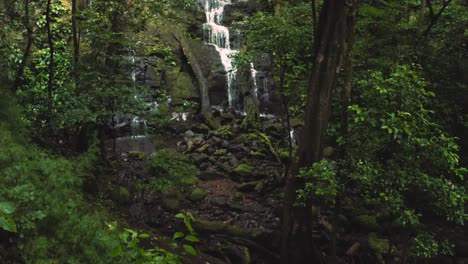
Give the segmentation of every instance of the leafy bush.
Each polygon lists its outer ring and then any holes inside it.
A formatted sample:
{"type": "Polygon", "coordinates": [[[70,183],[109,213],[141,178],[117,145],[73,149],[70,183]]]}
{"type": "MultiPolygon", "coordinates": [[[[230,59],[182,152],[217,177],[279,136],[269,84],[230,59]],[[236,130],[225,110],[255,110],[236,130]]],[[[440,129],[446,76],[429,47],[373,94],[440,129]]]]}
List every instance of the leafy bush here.
{"type": "Polygon", "coordinates": [[[26,146],[18,143],[13,134],[0,124],[0,188],[0,201],[11,201],[16,207],[14,217],[17,227],[18,238],[17,245],[20,255],[26,263],[49,263],[53,262],[68,263],[107,263],[112,247],[116,240],[111,238],[104,228],[103,221],[104,217],[97,213],[90,213],[91,209],[84,206],[81,190],[81,184],[82,180],[77,172],[84,171],[86,166],[88,170],[92,163],[85,164],[80,162],[76,164],[62,158],[56,157],[38,149],[30,144],[26,146]]]}

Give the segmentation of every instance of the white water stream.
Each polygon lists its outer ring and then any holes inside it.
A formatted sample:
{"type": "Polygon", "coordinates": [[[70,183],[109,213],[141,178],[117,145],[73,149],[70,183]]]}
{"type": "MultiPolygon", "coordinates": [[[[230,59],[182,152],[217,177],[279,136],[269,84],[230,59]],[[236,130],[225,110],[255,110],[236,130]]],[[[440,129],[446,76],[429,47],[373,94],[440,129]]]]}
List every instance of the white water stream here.
{"type": "Polygon", "coordinates": [[[206,22],[203,26],[204,32],[204,39],[206,43],[214,45],[220,56],[223,65],[226,72],[227,92],[229,104],[230,107],[236,107],[237,94],[236,81],[237,68],[233,63],[233,57],[240,51],[233,49],[231,49],[229,29],[221,24],[224,14],[224,6],[231,4],[231,0],[221,1],[223,0],[204,0],[204,8],[206,16],[206,22]]]}

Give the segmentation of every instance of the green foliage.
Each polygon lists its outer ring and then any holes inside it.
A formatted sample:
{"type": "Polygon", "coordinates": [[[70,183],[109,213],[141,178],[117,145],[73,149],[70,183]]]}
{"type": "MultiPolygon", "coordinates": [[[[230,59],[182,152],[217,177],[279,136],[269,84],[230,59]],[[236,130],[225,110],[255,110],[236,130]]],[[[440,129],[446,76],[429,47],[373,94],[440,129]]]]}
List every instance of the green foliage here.
{"type": "MultiPolygon", "coordinates": [[[[112,241],[102,242],[102,238],[109,237],[102,224],[102,216],[98,213],[90,213],[91,209],[85,207],[81,193],[81,184],[82,180],[76,172],[85,171],[85,164],[75,164],[62,158],[55,157],[38,149],[30,144],[26,147],[17,141],[12,133],[6,130],[4,126],[0,124],[0,177],[0,199],[12,202],[16,208],[14,218],[19,239],[17,245],[21,256],[26,263],[44,263],[56,261],[67,263],[107,263],[106,259],[110,254],[112,241]]],[[[11,206],[9,210],[2,210],[2,218],[7,211],[11,213],[11,206]]],[[[13,225],[9,228],[14,231],[13,225]]]]}
{"type": "Polygon", "coordinates": [[[336,195],[337,195],[339,186],[338,187],[339,182],[336,178],[335,163],[331,161],[326,160],[322,160],[322,161],[314,163],[312,167],[308,168],[301,168],[298,178],[305,182],[304,187],[300,189],[296,190],[297,197],[296,198],[296,206],[306,206],[310,200],[314,198],[318,198],[330,204],[334,204],[336,195]]]}
{"type": "MultiPolygon", "coordinates": [[[[438,225],[463,224],[466,219],[464,208],[466,195],[463,185],[466,169],[459,166],[458,146],[455,138],[447,134],[442,126],[437,123],[433,113],[434,93],[428,89],[428,83],[418,75],[419,67],[402,65],[395,67],[391,73],[370,72],[369,77],[359,83],[357,88],[360,93],[359,103],[349,106],[350,122],[347,138],[337,137],[338,144],[346,144],[348,159],[340,161],[341,173],[349,176],[339,179],[340,183],[350,185],[366,200],[376,200],[381,206],[374,207],[375,213],[380,210],[389,216],[388,221],[399,224],[400,232],[413,232],[416,245],[413,252],[418,256],[428,257],[449,252],[446,247],[423,236],[425,230],[430,228],[431,223],[426,221],[427,215],[436,216],[438,225]]],[[[446,233],[440,231],[434,233],[435,241],[445,241],[446,233]]],[[[327,182],[330,186],[334,186],[334,182],[327,182]]],[[[326,193],[334,193],[328,189],[326,193]]]]}
{"type": "Polygon", "coordinates": [[[285,97],[286,101],[294,114],[300,114],[304,105],[306,83],[302,81],[311,60],[313,39],[309,3],[300,2],[281,13],[281,15],[273,15],[263,12],[259,12],[252,16],[244,19],[244,21],[238,24],[246,35],[246,46],[241,52],[239,63],[255,62],[254,57],[259,54],[266,53],[272,55],[273,65],[273,71],[276,83],[281,86],[279,92],[285,97]]]}
{"type": "Polygon", "coordinates": [[[139,245],[142,238],[143,239],[147,239],[151,238],[151,235],[144,233],[141,234],[134,230],[125,228],[120,232],[118,231],[116,222],[111,223],[106,223],[110,231],[118,234],[120,242],[113,250],[112,253],[113,259],[118,261],[118,263],[141,263],[172,264],[176,264],[181,263],[179,257],[175,254],[162,248],[156,246],[148,249],[143,248],[139,245]]]}
{"type": "Polygon", "coordinates": [[[432,235],[428,233],[424,233],[417,235],[414,239],[414,243],[415,247],[414,251],[417,257],[430,258],[436,256],[440,254],[447,255],[453,255],[453,246],[446,240],[439,241],[432,235]]]}
{"type": "MultiPolygon", "coordinates": [[[[177,240],[182,238],[186,241],[194,243],[196,243],[200,242],[200,241],[192,225],[192,224],[195,220],[195,217],[189,212],[185,213],[180,213],[175,216],[176,218],[181,219],[183,220],[184,224],[189,232],[189,233],[190,234],[186,235],[182,232],[178,232],[174,233],[173,238],[173,240],[177,240]]],[[[192,255],[196,256],[198,254],[197,253],[193,246],[189,244],[183,244],[183,247],[186,252],[192,255]]]]}
{"type": "Polygon", "coordinates": [[[12,204],[8,202],[0,202],[0,229],[11,232],[16,232],[17,230],[16,225],[11,215],[13,214],[16,209],[16,207],[12,204]]]}
{"type": "Polygon", "coordinates": [[[191,178],[195,175],[197,168],[192,162],[190,158],[187,156],[170,149],[162,149],[148,159],[148,164],[147,171],[152,177],[150,180],[149,188],[154,191],[159,192],[166,191],[172,187],[178,185],[183,184],[185,179],[191,178]]]}

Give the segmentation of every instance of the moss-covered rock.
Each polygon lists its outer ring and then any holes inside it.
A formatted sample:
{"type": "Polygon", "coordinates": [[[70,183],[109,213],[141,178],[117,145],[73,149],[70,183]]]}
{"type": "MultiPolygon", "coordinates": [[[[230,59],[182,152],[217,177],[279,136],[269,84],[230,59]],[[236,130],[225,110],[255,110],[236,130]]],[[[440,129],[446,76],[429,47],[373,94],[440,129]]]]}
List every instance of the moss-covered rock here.
{"type": "Polygon", "coordinates": [[[192,130],[197,133],[208,134],[210,130],[210,129],[206,124],[202,123],[203,124],[199,124],[194,127],[193,128],[192,130]]]}
{"type": "Polygon", "coordinates": [[[206,144],[202,145],[202,146],[195,150],[195,152],[202,153],[207,151],[207,150],[210,146],[210,144],[206,144]]]}
{"type": "Polygon", "coordinates": [[[198,182],[198,178],[195,176],[191,176],[189,177],[185,177],[181,179],[181,184],[183,185],[192,186],[197,184],[198,182]]]}
{"type": "Polygon", "coordinates": [[[175,212],[179,211],[180,207],[180,203],[178,199],[174,198],[164,198],[162,201],[162,206],[165,210],[173,212],[175,212]]]}
{"type": "Polygon", "coordinates": [[[227,150],[225,149],[219,149],[215,151],[214,155],[219,156],[223,156],[227,154],[227,150]]]}
{"type": "Polygon", "coordinates": [[[236,167],[234,171],[239,174],[243,176],[244,176],[248,175],[252,173],[254,169],[251,165],[247,164],[242,164],[237,167],[236,167]]]}
{"type": "Polygon", "coordinates": [[[144,153],[140,151],[129,151],[128,154],[129,157],[132,158],[139,159],[143,159],[145,157],[145,153],[144,153]]]}
{"type": "Polygon", "coordinates": [[[172,88],[172,100],[173,98],[175,104],[182,104],[185,100],[194,99],[198,99],[199,97],[199,93],[197,88],[194,84],[192,78],[188,73],[184,72],[180,72],[177,77],[174,85],[172,88]]]}
{"type": "Polygon", "coordinates": [[[190,200],[195,201],[199,201],[204,199],[208,194],[205,190],[198,188],[194,190],[193,190],[191,194],[190,195],[190,200]]]}
{"type": "Polygon", "coordinates": [[[231,140],[230,143],[234,145],[241,144],[249,142],[249,138],[248,134],[242,134],[238,136],[231,140]]]}

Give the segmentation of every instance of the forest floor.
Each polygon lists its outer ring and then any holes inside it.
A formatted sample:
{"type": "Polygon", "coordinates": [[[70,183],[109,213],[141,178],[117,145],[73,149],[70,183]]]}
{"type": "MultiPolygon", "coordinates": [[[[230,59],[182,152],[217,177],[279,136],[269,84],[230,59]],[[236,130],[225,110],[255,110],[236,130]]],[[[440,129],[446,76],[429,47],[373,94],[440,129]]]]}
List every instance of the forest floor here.
{"type": "MultiPolygon", "coordinates": [[[[189,136],[166,133],[147,137],[125,138],[118,139],[116,153],[107,155],[117,166],[113,184],[120,187],[120,196],[128,191],[130,198],[117,197],[113,200],[120,200],[120,212],[132,226],[138,226],[155,231],[171,238],[176,231],[187,231],[181,220],[174,217],[176,214],[189,212],[195,216],[194,227],[201,240],[197,247],[202,252],[214,257],[222,263],[275,263],[279,254],[273,248],[278,248],[279,238],[279,224],[280,202],[278,196],[259,191],[260,177],[255,179],[246,177],[245,172],[234,172],[241,164],[248,163],[254,168],[253,174],[265,176],[263,172],[281,169],[276,162],[271,162],[269,158],[260,158],[250,159],[248,154],[256,150],[244,142],[229,144],[213,135],[203,134],[193,135],[189,132],[189,136]],[[151,176],[145,170],[148,161],[147,157],[163,148],[183,152],[187,155],[191,156],[200,171],[197,174],[197,180],[187,185],[177,187],[161,193],[153,192],[142,186],[148,183],[151,176]],[[232,171],[215,160],[208,161],[213,155],[193,150],[207,144],[214,147],[214,151],[225,150],[218,160],[223,160],[234,152],[231,158],[232,171]],[[198,146],[189,149],[193,143],[198,135],[198,146]],[[204,155],[205,162],[200,162],[200,155],[204,155]]],[[[215,263],[211,257],[199,259],[200,263],[215,263]]],[[[107,149],[112,149],[110,141],[107,149]]]]}

